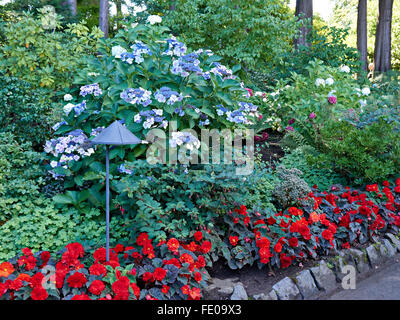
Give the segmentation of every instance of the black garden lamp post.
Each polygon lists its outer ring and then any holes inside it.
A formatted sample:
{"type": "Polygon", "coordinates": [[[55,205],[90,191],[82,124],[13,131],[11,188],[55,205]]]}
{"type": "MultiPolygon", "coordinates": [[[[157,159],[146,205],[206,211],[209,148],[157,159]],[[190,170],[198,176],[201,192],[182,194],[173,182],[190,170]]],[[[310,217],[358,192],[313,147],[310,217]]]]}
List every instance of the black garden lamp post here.
{"type": "Polygon", "coordinates": [[[124,126],[118,121],[115,121],[109,126],[101,131],[92,141],[93,144],[102,144],[106,146],[106,261],[109,261],[109,151],[110,145],[131,145],[140,144],[141,140],[132,133],[124,126]]]}

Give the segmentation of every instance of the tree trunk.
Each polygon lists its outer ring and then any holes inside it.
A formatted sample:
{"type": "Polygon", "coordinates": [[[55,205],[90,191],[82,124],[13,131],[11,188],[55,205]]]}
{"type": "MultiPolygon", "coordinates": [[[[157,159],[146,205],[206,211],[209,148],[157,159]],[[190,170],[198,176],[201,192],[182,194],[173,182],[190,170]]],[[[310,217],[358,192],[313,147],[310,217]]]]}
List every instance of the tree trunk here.
{"type": "Polygon", "coordinates": [[[311,25],[311,27],[305,26],[301,27],[299,31],[300,31],[299,37],[294,39],[294,44],[296,49],[301,45],[306,46],[310,46],[310,45],[307,41],[307,35],[311,32],[313,21],[313,0],[296,0],[296,5],[295,16],[304,23],[306,19],[310,19],[311,25]]]}
{"type": "Polygon", "coordinates": [[[118,17],[121,17],[122,15],[122,0],[117,0],[115,1],[116,7],[116,12],[118,17]]]}
{"type": "Polygon", "coordinates": [[[367,49],[367,0],[359,0],[358,3],[358,7],[357,30],[357,48],[360,54],[360,59],[362,63],[362,68],[366,71],[368,66],[367,49]]]}
{"type": "Polygon", "coordinates": [[[391,36],[392,20],[393,0],[379,0],[379,15],[377,27],[376,31],[375,48],[374,57],[375,71],[385,72],[391,69],[391,36]]]}
{"type": "Polygon", "coordinates": [[[108,37],[109,23],[109,5],[108,0],[100,0],[99,17],[99,28],[103,31],[105,39],[106,38],[108,37]]]}
{"type": "MultiPolygon", "coordinates": [[[[72,17],[73,16],[76,16],[77,12],[77,0],[67,0],[66,2],[66,4],[69,8],[71,12],[72,17]]],[[[65,4],[65,3],[63,4],[64,6],[65,4]]]]}

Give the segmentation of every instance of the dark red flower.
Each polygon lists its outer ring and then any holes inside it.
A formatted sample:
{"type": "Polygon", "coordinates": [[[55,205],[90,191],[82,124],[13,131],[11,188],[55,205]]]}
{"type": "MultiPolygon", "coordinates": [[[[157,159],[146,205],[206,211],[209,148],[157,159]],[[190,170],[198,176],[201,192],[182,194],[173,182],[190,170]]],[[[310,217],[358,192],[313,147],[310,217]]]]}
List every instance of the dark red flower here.
{"type": "Polygon", "coordinates": [[[197,231],[194,235],[194,239],[197,241],[201,241],[203,237],[203,235],[201,231],[197,231]]]}
{"type": "Polygon", "coordinates": [[[174,238],[171,238],[167,243],[167,245],[168,249],[172,252],[176,252],[178,249],[180,245],[179,244],[178,240],[174,238]]]}
{"type": "Polygon", "coordinates": [[[238,242],[238,239],[240,239],[236,236],[231,236],[230,235],[229,240],[232,246],[236,246],[238,242]]]}
{"type": "Polygon", "coordinates": [[[83,293],[79,294],[81,295],[75,295],[74,298],[73,296],[71,300],[92,300],[89,296],[83,293]]]}
{"type": "Polygon", "coordinates": [[[68,277],[67,281],[70,287],[75,288],[81,288],[85,283],[86,285],[87,280],[84,274],[83,274],[79,272],[75,272],[74,274],[68,277]]]}
{"type": "Polygon", "coordinates": [[[48,296],[48,294],[46,290],[42,287],[41,286],[37,286],[35,287],[34,287],[31,293],[31,296],[32,300],[46,300],[48,296]]]}
{"type": "Polygon", "coordinates": [[[150,272],[145,272],[142,277],[143,281],[148,282],[152,282],[154,281],[153,274],[150,272]]]}
{"type": "Polygon", "coordinates": [[[153,273],[153,275],[154,279],[158,281],[162,281],[165,277],[167,273],[167,271],[165,269],[161,268],[156,268],[153,273]]]}
{"type": "Polygon", "coordinates": [[[298,245],[298,239],[295,237],[293,237],[289,239],[289,246],[293,247],[297,247],[298,245]]]}
{"type": "Polygon", "coordinates": [[[280,258],[280,262],[281,268],[286,268],[290,266],[291,264],[292,259],[288,256],[284,255],[286,254],[281,254],[280,258]]]}
{"type": "Polygon", "coordinates": [[[210,241],[207,240],[203,242],[201,246],[201,251],[206,254],[207,253],[210,251],[212,246],[210,241]]]}
{"type": "Polygon", "coordinates": [[[103,291],[105,288],[105,284],[100,280],[94,280],[91,284],[88,289],[90,293],[91,293],[95,295],[100,295],[103,291]]]}

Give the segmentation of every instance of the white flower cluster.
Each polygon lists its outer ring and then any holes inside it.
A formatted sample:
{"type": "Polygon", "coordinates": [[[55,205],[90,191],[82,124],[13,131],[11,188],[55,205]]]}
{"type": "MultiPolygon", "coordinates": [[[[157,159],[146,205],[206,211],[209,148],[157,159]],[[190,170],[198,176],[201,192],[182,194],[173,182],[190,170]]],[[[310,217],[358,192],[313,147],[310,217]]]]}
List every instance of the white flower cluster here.
{"type": "Polygon", "coordinates": [[[322,85],[323,86],[329,85],[329,86],[334,84],[334,79],[330,77],[325,80],[321,78],[317,78],[315,82],[315,84],[317,87],[322,85]]]}
{"type": "Polygon", "coordinates": [[[187,132],[172,132],[171,136],[169,140],[169,143],[172,148],[174,148],[178,146],[183,146],[187,148],[188,150],[199,149],[200,145],[200,141],[194,136],[191,133],[187,132]]]}
{"type": "Polygon", "coordinates": [[[342,65],[339,69],[340,72],[350,73],[350,68],[346,65],[342,65]]]}

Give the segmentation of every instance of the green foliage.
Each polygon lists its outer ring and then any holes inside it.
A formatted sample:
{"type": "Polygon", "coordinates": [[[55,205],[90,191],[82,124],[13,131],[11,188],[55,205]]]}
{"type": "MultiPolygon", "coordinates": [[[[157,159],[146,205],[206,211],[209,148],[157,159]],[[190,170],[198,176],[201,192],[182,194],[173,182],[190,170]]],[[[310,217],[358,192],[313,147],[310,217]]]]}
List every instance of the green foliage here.
{"type": "MultiPolygon", "coordinates": [[[[94,244],[104,244],[105,224],[103,215],[97,210],[93,209],[85,215],[80,215],[76,210],[62,210],[56,209],[52,201],[39,196],[38,198],[25,201],[23,211],[19,216],[15,216],[0,226],[0,260],[9,259],[14,256],[23,248],[27,247],[31,248],[35,251],[40,250],[59,250],[68,242],[82,241],[94,244]]],[[[110,222],[110,238],[112,243],[126,239],[127,233],[123,226],[123,220],[116,218],[112,218],[110,222]]]]}
{"type": "Polygon", "coordinates": [[[103,35],[98,28],[94,28],[90,32],[84,23],[69,24],[64,31],[61,31],[59,16],[53,12],[46,9],[41,9],[40,14],[36,17],[31,13],[24,13],[3,24],[4,43],[0,48],[0,55],[1,59],[0,66],[8,75],[12,75],[32,83],[33,87],[44,87],[52,89],[61,89],[71,84],[76,71],[83,67],[84,63],[84,58],[89,54],[94,54],[96,49],[96,40],[103,35]]]}
{"type": "Polygon", "coordinates": [[[174,10],[170,10],[171,2],[157,0],[148,2],[158,4],[153,10],[159,10],[162,6],[164,14],[162,23],[171,28],[174,34],[179,35],[192,49],[208,48],[223,56],[225,63],[241,63],[249,69],[265,69],[267,65],[276,64],[279,60],[281,55],[290,48],[292,38],[294,34],[295,26],[294,18],[287,5],[287,1],[267,0],[240,1],[210,0],[197,0],[193,1],[183,0],[175,1],[174,10]]]}
{"type": "Polygon", "coordinates": [[[14,0],[0,7],[0,16],[3,12],[6,15],[13,16],[11,15],[26,12],[31,12],[35,15],[38,15],[38,10],[45,6],[50,6],[54,7],[56,12],[64,18],[60,21],[64,24],[68,23],[77,22],[77,17],[72,17],[69,7],[65,5],[65,1],[61,0],[32,0],[28,1],[24,0],[14,0]]]}
{"type": "Polygon", "coordinates": [[[338,174],[333,171],[329,166],[318,168],[310,163],[311,162],[306,160],[309,158],[311,159],[317,157],[319,153],[313,148],[307,145],[303,145],[305,146],[300,146],[286,153],[284,157],[280,159],[280,163],[289,169],[296,168],[303,172],[303,175],[300,177],[310,186],[317,186],[320,191],[328,190],[332,185],[337,184],[346,184],[346,180],[338,174]]]}
{"type": "Polygon", "coordinates": [[[277,85],[274,92],[267,94],[260,105],[259,111],[264,115],[263,121],[268,121],[268,117],[277,117],[282,119],[282,127],[285,127],[289,120],[294,119],[296,123],[293,125],[310,145],[317,145],[320,140],[317,134],[319,126],[322,126],[325,122],[337,119],[342,112],[351,109],[356,109],[360,107],[368,97],[360,92],[361,90],[370,85],[359,83],[352,77],[350,73],[343,72],[340,68],[326,66],[321,60],[313,60],[305,68],[307,74],[303,75],[292,72],[290,78],[278,81],[277,85]],[[329,95],[336,96],[337,102],[333,104],[329,102],[329,95]],[[325,83],[326,79],[330,79],[334,82],[330,84],[325,83]],[[316,115],[314,119],[309,118],[312,112],[316,115]],[[317,83],[322,80],[322,84],[317,83]]]}
{"type": "Polygon", "coordinates": [[[304,173],[296,168],[288,169],[283,166],[277,167],[277,174],[280,179],[280,183],[277,184],[273,192],[274,197],[279,204],[281,209],[286,209],[291,206],[296,206],[300,204],[300,200],[306,197],[311,190],[307,183],[301,178],[304,173]]]}
{"type": "Polygon", "coordinates": [[[259,70],[250,72],[250,78],[256,87],[262,90],[266,90],[269,86],[278,84],[280,80],[286,79],[290,79],[288,83],[291,84],[292,77],[293,73],[308,76],[309,71],[307,67],[310,63],[316,59],[322,61],[325,66],[335,68],[345,65],[349,66],[352,72],[361,72],[358,51],[353,48],[348,46],[345,42],[349,30],[326,26],[314,29],[308,35],[308,40],[311,46],[300,46],[298,49],[292,48],[283,52],[280,56],[280,63],[274,67],[267,73],[263,72],[259,70]]]}
{"type": "Polygon", "coordinates": [[[314,159],[314,161],[331,165],[337,171],[343,175],[353,180],[361,179],[356,182],[381,181],[399,172],[400,146],[399,122],[390,120],[388,116],[393,113],[395,115],[399,112],[398,108],[392,110],[387,114],[382,114],[378,116],[371,122],[358,127],[346,121],[328,122],[321,130],[321,138],[324,142],[325,152],[314,159]]]}
{"type": "MultiPolygon", "coordinates": [[[[190,129],[212,128],[237,128],[246,126],[228,120],[226,114],[219,115],[217,106],[222,105],[228,110],[233,111],[240,108],[239,103],[248,100],[243,96],[246,91],[241,87],[239,78],[232,75],[225,77],[210,71],[221,58],[206,51],[191,54],[197,55],[201,72],[188,72],[187,77],[172,72],[173,63],[177,61],[178,57],[165,54],[169,47],[167,40],[170,36],[167,28],[154,25],[139,25],[134,28],[128,28],[119,31],[115,38],[100,40],[99,57],[93,57],[86,68],[80,71],[76,81],[80,84],[97,84],[101,91],[98,95],[88,94],[68,102],[73,106],[85,102],[85,109],[79,115],[70,110],[64,118],[65,122],[54,134],[60,139],[72,131],[81,130],[87,137],[91,137],[92,130],[108,126],[116,120],[123,120],[126,127],[141,139],[153,142],[154,131],[148,135],[151,129],[157,128],[159,140],[165,147],[172,132],[190,129]],[[131,64],[113,56],[113,48],[123,48],[129,52],[135,41],[142,41],[151,51],[151,55],[143,54],[143,61],[139,64],[133,60],[131,64]],[[147,105],[135,104],[120,96],[126,89],[140,89],[151,91],[151,102],[147,105]],[[162,87],[169,87],[183,98],[174,104],[158,101],[154,94],[162,87]],[[163,123],[155,123],[146,127],[146,116],[140,115],[139,122],[136,118],[140,112],[154,112],[162,112],[163,123]],[[209,125],[201,126],[200,121],[209,120],[209,125]],[[180,108],[184,111],[183,116],[175,110],[180,108]],[[209,79],[203,78],[203,73],[209,73],[209,79]],[[168,128],[161,125],[168,121],[168,128]]],[[[89,183],[89,201],[96,206],[102,205],[101,189],[105,174],[103,147],[98,147],[93,155],[69,162],[67,166],[57,166],[53,171],[65,177],[66,187],[76,192],[76,186],[82,187],[85,182],[89,183]]],[[[111,175],[118,176],[117,167],[125,161],[132,161],[140,157],[144,157],[149,145],[141,144],[126,146],[117,146],[112,149],[110,155],[112,162],[110,169],[111,175]]],[[[62,154],[52,154],[48,160],[60,161],[62,154]]],[[[231,72],[237,71],[240,66],[235,66],[231,72]]],[[[249,120],[253,118],[252,113],[247,114],[249,120]]],[[[70,93],[78,95],[74,88],[70,93]]],[[[49,164],[48,169],[53,170],[49,164]]]]}
{"type": "Polygon", "coordinates": [[[11,217],[22,215],[27,205],[27,203],[31,197],[38,197],[40,193],[39,188],[41,181],[40,177],[43,173],[43,168],[38,164],[42,157],[41,154],[32,151],[30,143],[26,143],[20,144],[16,141],[11,133],[0,133],[0,221],[5,221],[11,217]]]}
{"type": "Polygon", "coordinates": [[[265,168],[256,167],[251,175],[245,176],[236,175],[235,165],[204,165],[185,171],[184,166],[150,165],[144,160],[137,160],[126,165],[133,173],[114,185],[118,190],[117,203],[129,214],[130,220],[129,224],[133,238],[141,232],[146,232],[154,239],[165,239],[170,236],[180,239],[188,237],[190,232],[201,227],[214,228],[216,221],[238,206],[243,204],[253,208],[274,208],[271,203],[273,186],[271,182],[273,179],[270,171],[265,168]]]}
{"type": "Polygon", "coordinates": [[[12,132],[15,138],[20,142],[31,142],[34,148],[41,147],[48,136],[50,129],[52,120],[52,109],[50,103],[46,97],[47,91],[43,89],[34,89],[31,84],[18,78],[5,76],[0,71],[0,132],[12,132]]]}

